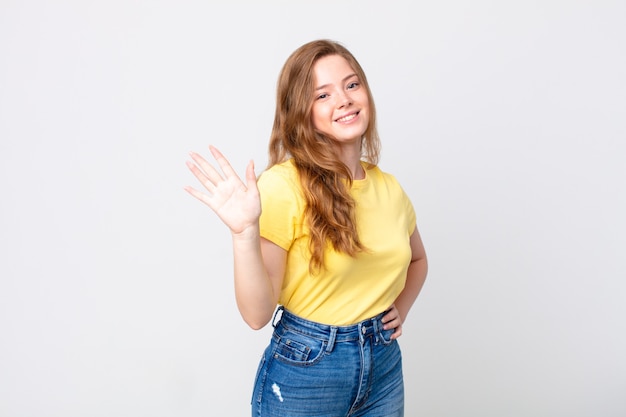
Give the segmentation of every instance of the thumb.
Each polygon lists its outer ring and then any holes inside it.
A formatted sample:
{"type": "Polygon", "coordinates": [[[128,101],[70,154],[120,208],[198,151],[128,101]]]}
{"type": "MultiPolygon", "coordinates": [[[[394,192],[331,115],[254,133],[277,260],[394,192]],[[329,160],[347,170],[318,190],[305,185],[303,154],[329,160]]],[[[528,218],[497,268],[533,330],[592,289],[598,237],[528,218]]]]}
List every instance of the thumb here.
{"type": "Polygon", "coordinates": [[[247,187],[250,188],[256,189],[256,182],[257,178],[254,169],[254,161],[252,160],[251,159],[246,169],[246,179],[247,187]]]}

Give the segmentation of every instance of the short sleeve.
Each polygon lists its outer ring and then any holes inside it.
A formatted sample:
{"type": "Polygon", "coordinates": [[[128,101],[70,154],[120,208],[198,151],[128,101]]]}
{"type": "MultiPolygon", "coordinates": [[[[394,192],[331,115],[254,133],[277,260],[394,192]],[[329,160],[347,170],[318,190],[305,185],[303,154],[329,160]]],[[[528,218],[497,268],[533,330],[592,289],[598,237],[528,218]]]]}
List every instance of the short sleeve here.
{"type": "Polygon", "coordinates": [[[401,211],[398,215],[405,220],[409,237],[414,232],[417,222],[414,207],[408,195],[395,176],[389,173],[385,173],[389,186],[396,190],[396,194],[398,199],[398,207],[401,211]]]}
{"type": "Polygon", "coordinates": [[[415,229],[417,224],[416,215],[413,204],[408,196],[403,189],[403,194],[405,207],[407,218],[407,222],[409,229],[408,228],[409,237],[413,233],[415,229]]]}
{"type": "Polygon", "coordinates": [[[258,186],[260,194],[262,211],[260,219],[260,232],[262,237],[271,241],[285,250],[289,249],[301,230],[303,211],[302,199],[294,172],[290,170],[288,166],[276,165],[261,174],[258,180],[258,186]]]}

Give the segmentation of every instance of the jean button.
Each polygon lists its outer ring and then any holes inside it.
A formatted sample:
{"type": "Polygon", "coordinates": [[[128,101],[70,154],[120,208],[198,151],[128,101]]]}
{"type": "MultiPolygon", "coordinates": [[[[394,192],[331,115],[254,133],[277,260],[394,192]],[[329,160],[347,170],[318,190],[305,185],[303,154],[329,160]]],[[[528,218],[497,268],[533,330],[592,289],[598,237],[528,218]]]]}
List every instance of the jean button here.
{"type": "Polygon", "coordinates": [[[363,326],[362,329],[362,333],[364,336],[367,330],[365,326],[363,326]]]}

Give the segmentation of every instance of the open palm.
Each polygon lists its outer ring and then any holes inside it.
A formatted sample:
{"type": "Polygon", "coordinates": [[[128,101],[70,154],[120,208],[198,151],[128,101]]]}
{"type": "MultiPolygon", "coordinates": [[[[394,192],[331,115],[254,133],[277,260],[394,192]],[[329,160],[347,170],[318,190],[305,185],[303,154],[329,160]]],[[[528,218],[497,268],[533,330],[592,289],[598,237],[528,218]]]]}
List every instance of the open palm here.
{"type": "Polygon", "coordinates": [[[232,233],[240,233],[257,224],[261,211],[261,206],[252,160],[246,168],[246,184],[241,180],[228,161],[216,147],[209,147],[211,153],[221,168],[222,174],[199,154],[193,152],[189,154],[194,162],[187,162],[187,166],[208,192],[208,194],[203,193],[189,186],[185,188],[190,194],[210,207],[230,229],[232,233]]]}

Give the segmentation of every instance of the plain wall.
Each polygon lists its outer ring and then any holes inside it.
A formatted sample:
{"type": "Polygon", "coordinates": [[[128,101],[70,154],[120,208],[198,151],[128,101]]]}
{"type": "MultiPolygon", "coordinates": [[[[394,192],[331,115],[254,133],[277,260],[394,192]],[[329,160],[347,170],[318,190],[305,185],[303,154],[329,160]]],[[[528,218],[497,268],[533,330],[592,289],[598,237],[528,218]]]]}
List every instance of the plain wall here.
{"type": "Polygon", "coordinates": [[[207,144],[218,145],[241,174],[248,160],[255,159],[258,173],[265,167],[277,75],[288,54],[315,37],[342,41],[359,58],[373,89],[383,147],[381,167],[397,176],[414,202],[430,265],[428,280],[406,323],[400,342],[404,353],[407,416],[616,417],[626,416],[626,220],[626,24],[626,3],[622,1],[309,1],[1,1],[0,12],[0,417],[84,417],[247,416],[255,369],[272,328],[252,332],[242,321],[234,303],[230,234],[213,213],[182,190],[197,183],[185,166],[190,149],[208,155],[207,144]]]}

